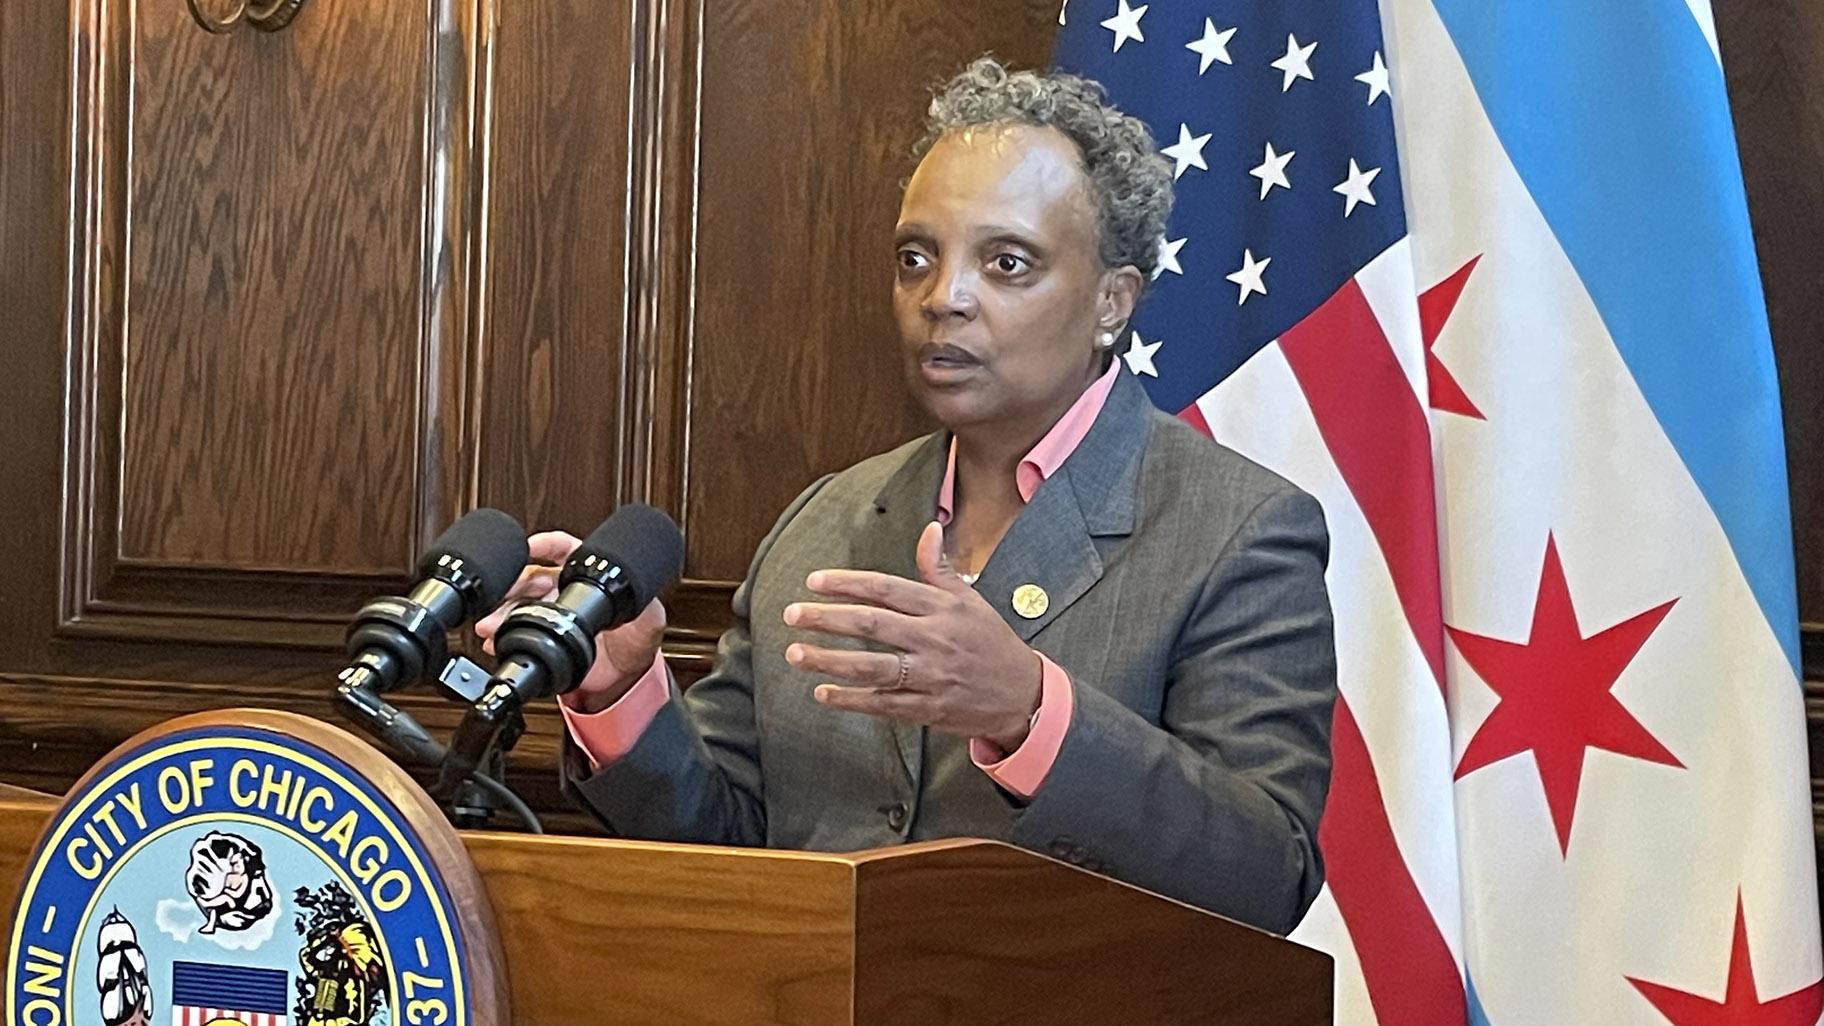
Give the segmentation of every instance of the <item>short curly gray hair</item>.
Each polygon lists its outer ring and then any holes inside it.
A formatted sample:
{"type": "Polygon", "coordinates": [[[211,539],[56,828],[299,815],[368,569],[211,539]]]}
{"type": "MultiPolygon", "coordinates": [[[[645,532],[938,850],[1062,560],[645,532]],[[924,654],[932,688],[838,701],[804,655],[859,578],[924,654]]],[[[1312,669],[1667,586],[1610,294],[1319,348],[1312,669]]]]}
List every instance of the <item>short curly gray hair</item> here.
{"type": "Polygon", "coordinates": [[[1158,265],[1160,244],[1173,203],[1173,177],[1170,163],[1160,154],[1147,124],[1110,105],[1101,84],[1070,74],[1012,71],[992,56],[982,56],[942,86],[929,105],[925,135],[913,152],[919,160],[947,133],[977,127],[1018,124],[1053,128],[1069,138],[1079,151],[1098,217],[1100,262],[1106,267],[1134,266],[1149,278],[1158,265]]]}

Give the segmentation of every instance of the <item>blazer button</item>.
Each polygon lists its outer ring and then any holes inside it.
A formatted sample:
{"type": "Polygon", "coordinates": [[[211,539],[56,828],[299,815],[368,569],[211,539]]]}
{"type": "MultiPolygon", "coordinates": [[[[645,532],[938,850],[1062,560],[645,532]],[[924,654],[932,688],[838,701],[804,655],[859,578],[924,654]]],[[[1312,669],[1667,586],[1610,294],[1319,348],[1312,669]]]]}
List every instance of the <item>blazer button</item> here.
{"type": "Polygon", "coordinates": [[[909,815],[909,808],[904,802],[891,805],[887,810],[887,823],[894,832],[902,832],[908,823],[909,815]]]}
{"type": "Polygon", "coordinates": [[[1069,838],[1058,838],[1053,841],[1049,849],[1051,855],[1061,860],[1070,861],[1076,847],[1069,838]]]}

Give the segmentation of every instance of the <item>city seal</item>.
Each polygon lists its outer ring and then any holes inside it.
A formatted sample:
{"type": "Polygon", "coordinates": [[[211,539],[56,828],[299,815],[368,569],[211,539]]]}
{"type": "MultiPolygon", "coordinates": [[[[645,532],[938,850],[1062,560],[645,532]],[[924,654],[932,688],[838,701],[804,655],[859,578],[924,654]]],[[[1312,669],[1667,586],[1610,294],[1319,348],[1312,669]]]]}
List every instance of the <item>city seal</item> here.
{"type": "Polygon", "coordinates": [[[351,734],[303,717],[257,710],[183,718],[134,738],[108,756],[73,788],[47,825],[25,875],[7,951],[8,1026],[62,1026],[76,1023],[279,1026],[493,1026],[508,1021],[492,970],[499,958],[478,880],[454,831],[407,775],[351,734]]]}

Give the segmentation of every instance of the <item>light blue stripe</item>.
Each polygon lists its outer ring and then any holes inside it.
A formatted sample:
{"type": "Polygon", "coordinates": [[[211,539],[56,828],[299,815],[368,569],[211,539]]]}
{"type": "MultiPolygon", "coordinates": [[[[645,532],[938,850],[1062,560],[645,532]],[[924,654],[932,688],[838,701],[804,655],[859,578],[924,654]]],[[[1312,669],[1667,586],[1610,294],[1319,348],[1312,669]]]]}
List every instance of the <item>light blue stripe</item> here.
{"type": "MultiPolygon", "coordinates": [[[[1434,0],[1503,146],[1592,297],[1636,383],[1722,525],[1749,585],[1797,673],[1799,660],[1794,567],[1780,410],[1771,345],[1725,87],[1719,66],[1688,6],[1678,0],[1434,0]]],[[[1680,558],[1682,539],[1667,538],[1667,559],[1680,558]]]]}
{"type": "Polygon", "coordinates": [[[1466,971],[1467,1026],[1491,1026],[1490,1021],[1480,1003],[1473,984],[1466,971]]]}

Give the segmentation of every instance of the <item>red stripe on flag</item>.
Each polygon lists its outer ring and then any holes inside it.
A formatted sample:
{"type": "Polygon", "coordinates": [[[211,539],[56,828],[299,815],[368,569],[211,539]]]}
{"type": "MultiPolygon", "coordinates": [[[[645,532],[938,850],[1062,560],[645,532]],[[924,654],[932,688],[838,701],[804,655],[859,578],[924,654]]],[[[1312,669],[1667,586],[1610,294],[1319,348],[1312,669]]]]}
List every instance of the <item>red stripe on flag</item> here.
{"type": "MultiPolygon", "coordinates": [[[[1404,614],[1441,693],[1444,685],[1440,569],[1429,419],[1359,285],[1353,279],[1279,340],[1289,365],[1305,396],[1327,449],[1374,535],[1404,614]]],[[[1455,960],[1402,855],[1391,826],[1369,749],[1348,703],[1339,694],[1332,733],[1333,780],[1318,839],[1326,857],[1327,880],[1358,957],[1375,1016],[1383,1026],[1462,1026],[1467,1018],[1464,985],[1455,960]]],[[[1396,678],[1378,686],[1403,686],[1396,678]]]]}
{"type": "Polygon", "coordinates": [[[1308,401],[1325,444],[1376,538],[1408,622],[1441,689],[1443,685],[1443,638],[1437,528],[1429,427],[1426,415],[1358,284],[1352,278],[1338,292],[1281,338],[1280,345],[1308,401]]]}
{"type": "Polygon", "coordinates": [[[1338,695],[1332,729],[1332,782],[1318,838],[1326,857],[1326,878],[1355,948],[1376,1017],[1383,1026],[1463,1026],[1467,1019],[1465,989],[1454,960],[1400,853],[1388,819],[1368,749],[1346,700],[1338,695]]]}
{"type": "Polygon", "coordinates": [[[1197,405],[1194,403],[1178,413],[1178,417],[1206,437],[1213,437],[1213,433],[1206,419],[1197,405]]]}

